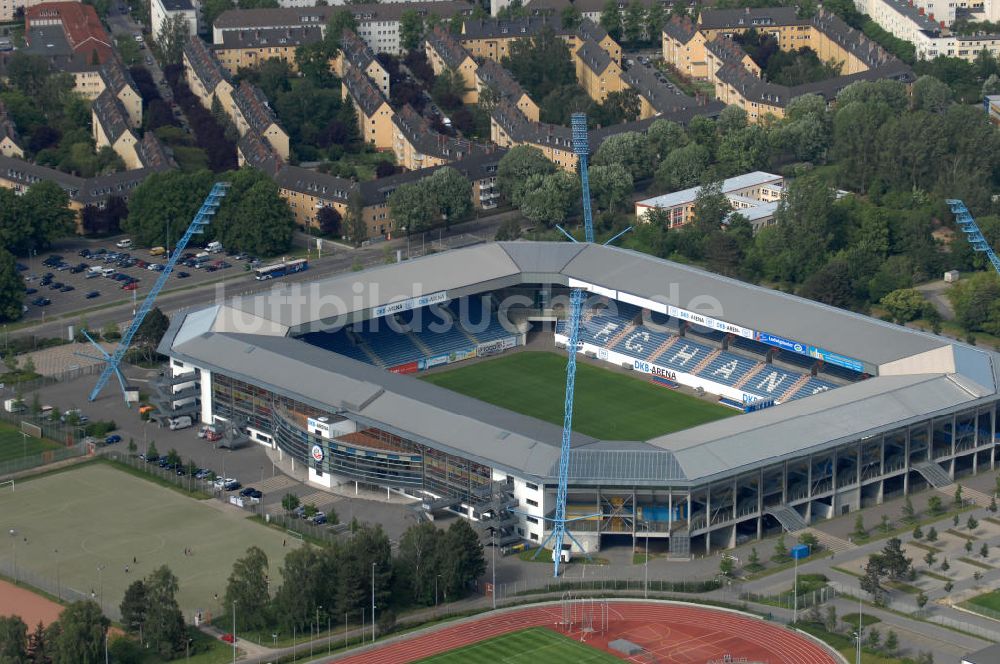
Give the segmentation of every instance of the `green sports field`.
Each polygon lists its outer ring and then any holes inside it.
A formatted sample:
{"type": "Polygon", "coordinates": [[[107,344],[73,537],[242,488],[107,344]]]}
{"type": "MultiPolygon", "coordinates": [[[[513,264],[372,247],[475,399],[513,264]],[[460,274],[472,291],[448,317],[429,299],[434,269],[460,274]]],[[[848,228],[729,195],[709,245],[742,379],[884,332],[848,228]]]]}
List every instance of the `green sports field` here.
{"type": "Polygon", "coordinates": [[[0,463],[15,459],[19,459],[25,456],[33,456],[49,450],[56,449],[63,446],[51,441],[41,440],[30,436],[24,437],[16,427],[5,424],[0,424],[0,463]]]}
{"type": "Polygon", "coordinates": [[[220,607],[213,595],[222,596],[234,561],[255,544],[268,555],[272,588],[281,583],[279,569],[286,553],[300,541],[248,520],[249,513],[214,500],[196,500],[100,462],[15,483],[15,489],[0,489],[0,525],[4,537],[0,544],[0,571],[12,578],[14,557],[20,579],[50,592],[71,589],[76,597],[103,594],[105,611],[115,617],[126,587],[165,563],[179,579],[178,601],[189,623],[195,611],[217,613],[220,607]],[[9,529],[16,530],[13,538],[6,536],[9,529]]]}
{"type": "Polygon", "coordinates": [[[538,627],[510,633],[422,660],[418,664],[495,664],[499,662],[506,664],[536,664],[544,662],[571,662],[575,664],[602,664],[621,663],[620,659],[545,628],[538,627]]]}
{"type": "MultiPolygon", "coordinates": [[[[580,362],[577,367],[573,427],[575,431],[606,440],[642,440],[734,415],[734,410],[651,383],[640,376],[624,375],[580,362]]],[[[424,376],[423,379],[445,388],[527,415],[559,425],[563,422],[566,357],[550,352],[519,352],[495,359],[424,376]]]]}

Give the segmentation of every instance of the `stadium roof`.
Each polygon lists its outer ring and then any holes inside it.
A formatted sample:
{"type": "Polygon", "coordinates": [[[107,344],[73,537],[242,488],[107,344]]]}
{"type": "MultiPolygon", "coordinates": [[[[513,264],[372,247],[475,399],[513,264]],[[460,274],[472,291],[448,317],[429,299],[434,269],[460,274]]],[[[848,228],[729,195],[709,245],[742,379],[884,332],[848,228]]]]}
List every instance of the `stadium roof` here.
{"type": "Polygon", "coordinates": [[[483,244],[355,273],[332,276],[309,284],[307,293],[300,284],[281,284],[276,291],[234,299],[229,307],[274,322],[296,334],[328,328],[348,314],[351,321],[370,317],[375,307],[417,296],[444,291],[455,297],[520,283],[546,283],[572,285],[582,282],[593,292],[614,291],[613,298],[623,294],[683,308],[753,330],[763,331],[861,360],[873,374],[878,366],[949,345],[949,340],[687,266],[620,248],[567,243],[514,242],[483,244]],[[294,292],[301,297],[282,298],[294,292]]]}
{"type": "Polygon", "coordinates": [[[280,393],[309,404],[500,469],[545,480],[556,477],[561,431],[557,426],[333,353],[295,338],[299,332],[323,328],[335,313],[369,317],[374,307],[407,298],[445,291],[450,298],[516,283],[568,284],[652,299],[675,285],[680,298],[675,305],[701,311],[692,301],[713,299],[718,308],[705,313],[738,325],[766,329],[856,357],[881,369],[879,376],[742,416],[724,419],[645,441],[605,441],[574,433],[570,476],[576,483],[627,484],[642,481],[682,484],[710,481],[903,426],[945,412],[985,402],[995,394],[999,371],[993,353],[627,250],[586,244],[518,242],[485,244],[305,284],[306,290],[295,292],[294,284],[284,283],[269,295],[247,296],[176,317],[161,344],[160,352],[280,393]],[[311,310],[320,300],[327,302],[329,311],[311,310]]]}

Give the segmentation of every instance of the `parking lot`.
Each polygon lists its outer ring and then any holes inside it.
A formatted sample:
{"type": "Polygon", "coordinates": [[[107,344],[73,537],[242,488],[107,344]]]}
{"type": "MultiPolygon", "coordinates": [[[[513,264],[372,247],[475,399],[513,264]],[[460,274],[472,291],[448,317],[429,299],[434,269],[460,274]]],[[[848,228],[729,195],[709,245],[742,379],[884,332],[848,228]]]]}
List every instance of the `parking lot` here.
{"type": "MultiPolygon", "coordinates": [[[[98,242],[80,241],[63,244],[49,252],[17,260],[18,268],[26,285],[24,319],[29,321],[44,320],[46,316],[59,315],[130,300],[138,302],[145,298],[166,263],[166,254],[154,256],[145,248],[118,248],[114,239],[98,242]],[[102,269],[104,273],[98,274],[96,268],[102,269]]],[[[214,254],[198,268],[189,261],[204,250],[200,247],[187,250],[185,256],[190,255],[187,265],[178,263],[164,290],[193,286],[222,279],[250,279],[249,258],[225,253],[214,254]]]]}

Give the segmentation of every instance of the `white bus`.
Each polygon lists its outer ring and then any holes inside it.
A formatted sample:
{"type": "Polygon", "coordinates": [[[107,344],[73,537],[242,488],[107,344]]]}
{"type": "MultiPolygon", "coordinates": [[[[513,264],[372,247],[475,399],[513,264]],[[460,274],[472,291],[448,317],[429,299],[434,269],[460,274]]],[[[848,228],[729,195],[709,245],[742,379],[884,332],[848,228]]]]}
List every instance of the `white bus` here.
{"type": "Polygon", "coordinates": [[[308,269],[308,263],[306,259],[294,259],[262,267],[255,268],[254,272],[256,280],[264,280],[276,278],[289,274],[303,271],[308,269]]]}

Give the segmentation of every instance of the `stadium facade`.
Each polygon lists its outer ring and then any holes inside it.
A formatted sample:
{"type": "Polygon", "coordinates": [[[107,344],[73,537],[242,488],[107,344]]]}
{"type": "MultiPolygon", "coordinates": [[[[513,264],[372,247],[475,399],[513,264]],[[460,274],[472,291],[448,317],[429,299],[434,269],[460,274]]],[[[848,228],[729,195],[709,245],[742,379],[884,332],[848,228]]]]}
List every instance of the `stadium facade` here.
{"type": "Polygon", "coordinates": [[[236,298],[175,316],[159,350],[170,358],[170,370],[157,386],[162,417],[184,413],[232,428],[309,468],[309,480],[325,487],[344,482],[391,489],[415,497],[414,510],[459,512],[499,534],[500,544],[541,542],[547,532],[543,516],[553,513],[561,428],[417,380],[412,374],[541,342],[565,348],[564,313],[569,288],[584,288],[589,295],[578,352],[669,388],[681,387],[745,413],[643,441],[600,440],[574,433],[568,515],[586,516],[571,525],[575,536],[591,551],[614,538],[668,538],[671,552],[681,555],[723,547],[845,513],[995,466],[998,411],[996,353],[623,249],[579,244],[519,242],[485,244],[308,283],[282,283],[266,294],[236,298]]]}

